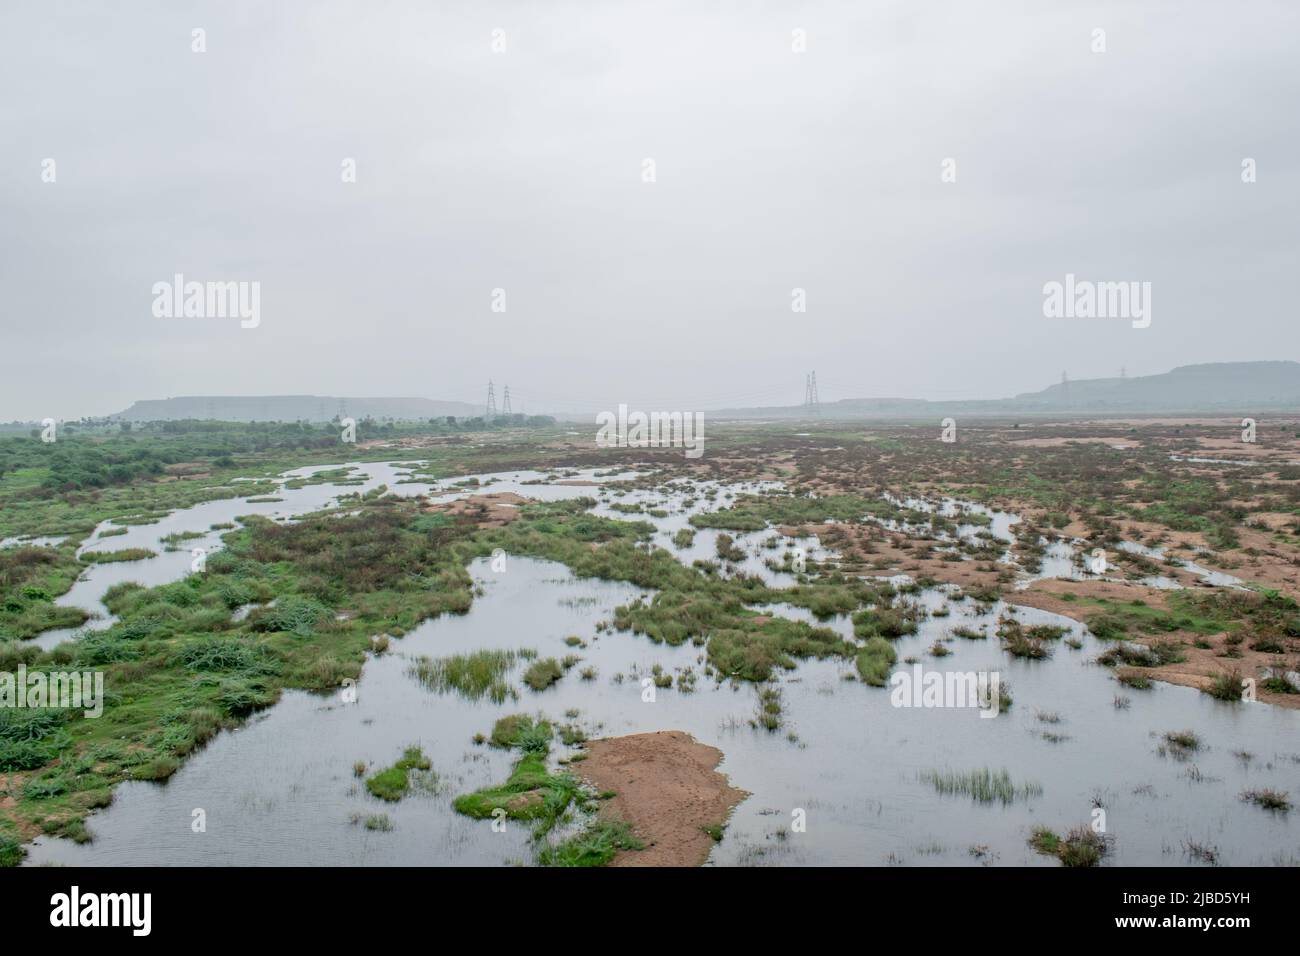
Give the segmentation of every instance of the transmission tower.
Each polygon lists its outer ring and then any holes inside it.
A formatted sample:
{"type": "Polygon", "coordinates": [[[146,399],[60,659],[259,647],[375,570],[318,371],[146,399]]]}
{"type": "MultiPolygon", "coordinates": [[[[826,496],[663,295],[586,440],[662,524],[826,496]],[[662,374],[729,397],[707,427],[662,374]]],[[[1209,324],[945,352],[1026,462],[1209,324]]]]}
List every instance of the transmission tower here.
{"type": "Polygon", "coordinates": [[[810,373],[806,376],[805,397],[805,407],[808,412],[813,415],[818,415],[820,411],[816,377],[815,371],[810,373]]]}
{"type": "Polygon", "coordinates": [[[510,389],[507,384],[504,388],[502,407],[502,416],[508,416],[512,414],[510,393],[510,389]]]}
{"type": "Polygon", "coordinates": [[[497,413],[493,380],[489,380],[488,387],[486,412],[485,417],[489,420],[495,419],[497,413]]]}

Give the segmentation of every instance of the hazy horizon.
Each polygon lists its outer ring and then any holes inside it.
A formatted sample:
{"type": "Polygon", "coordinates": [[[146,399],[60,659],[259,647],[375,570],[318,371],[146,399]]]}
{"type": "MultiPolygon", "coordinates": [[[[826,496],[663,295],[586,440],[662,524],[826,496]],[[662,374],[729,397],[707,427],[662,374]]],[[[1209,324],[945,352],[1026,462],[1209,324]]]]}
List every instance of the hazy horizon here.
{"type": "Polygon", "coordinates": [[[682,409],[799,404],[806,373],[816,370],[821,402],[863,397],[990,399],[1039,390],[1061,379],[1154,375],[1188,364],[1298,356],[1300,333],[1283,313],[1300,244],[1294,225],[1300,196],[1294,43],[1300,10],[1289,4],[1110,3],[1046,10],[1031,4],[879,4],[866,11],[844,2],[704,11],[691,4],[617,5],[488,3],[458,10],[292,3],[141,3],[122,10],[16,1],[0,12],[0,142],[0,288],[5,306],[0,421],[113,414],[136,400],[186,395],[412,396],[481,403],[489,377],[529,411],[634,405],[682,409]],[[1065,279],[1152,283],[1152,322],[1044,318],[1043,285],[1065,279]],[[259,282],[261,321],[155,317],[153,286],[180,273],[190,280],[259,282]],[[807,313],[791,312],[792,289],[806,289],[807,313]],[[1258,182],[1242,183],[1244,158],[1257,162],[1258,182]],[[944,159],[956,159],[956,182],[940,181],[944,159]],[[506,289],[507,311],[492,312],[493,289],[506,289]],[[1106,52],[1092,53],[1094,28],[1105,29],[1106,52]],[[794,29],[806,30],[807,52],[792,51],[794,29]],[[656,182],[642,182],[643,159],[654,159],[656,182]],[[194,28],[204,29],[205,53],[192,52],[194,28]],[[346,159],[355,159],[356,182],[341,181],[346,159]],[[56,181],[42,181],[45,159],[55,159],[56,181]]]}

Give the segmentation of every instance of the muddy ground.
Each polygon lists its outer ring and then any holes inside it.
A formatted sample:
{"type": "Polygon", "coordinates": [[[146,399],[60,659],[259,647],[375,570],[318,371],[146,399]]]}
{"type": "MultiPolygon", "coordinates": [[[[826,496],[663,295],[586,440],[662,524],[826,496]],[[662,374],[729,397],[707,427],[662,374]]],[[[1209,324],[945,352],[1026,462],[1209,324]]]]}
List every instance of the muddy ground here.
{"type": "Polygon", "coordinates": [[[749,794],[731,786],[725,775],[716,770],[723,757],[721,750],[700,743],[682,731],[664,731],[589,741],[586,758],[570,768],[599,791],[612,791],[617,795],[603,804],[601,812],[603,818],[626,821],[645,848],[619,851],[611,866],[698,866],[705,862],[715,841],[708,830],[723,827],[732,809],[749,794]]]}

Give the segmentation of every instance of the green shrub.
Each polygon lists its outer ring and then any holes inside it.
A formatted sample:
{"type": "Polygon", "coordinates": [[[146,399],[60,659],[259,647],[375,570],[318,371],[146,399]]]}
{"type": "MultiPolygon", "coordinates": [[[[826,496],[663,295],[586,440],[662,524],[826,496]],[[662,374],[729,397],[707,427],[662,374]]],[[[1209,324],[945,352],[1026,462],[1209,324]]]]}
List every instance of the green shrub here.
{"type": "Polygon", "coordinates": [[[897,658],[894,648],[888,641],[880,637],[871,637],[863,648],[857,655],[855,663],[859,675],[864,682],[872,686],[882,687],[887,684],[890,671],[897,658]]]}
{"type": "Polygon", "coordinates": [[[559,662],[553,658],[547,658],[534,661],[525,671],[522,678],[525,684],[535,691],[542,691],[549,687],[556,682],[563,676],[564,670],[559,662]]]}
{"type": "Polygon", "coordinates": [[[0,867],[17,867],[25,856],[25,850],[23,846],[11,837],[0,833],[0,867]]]}

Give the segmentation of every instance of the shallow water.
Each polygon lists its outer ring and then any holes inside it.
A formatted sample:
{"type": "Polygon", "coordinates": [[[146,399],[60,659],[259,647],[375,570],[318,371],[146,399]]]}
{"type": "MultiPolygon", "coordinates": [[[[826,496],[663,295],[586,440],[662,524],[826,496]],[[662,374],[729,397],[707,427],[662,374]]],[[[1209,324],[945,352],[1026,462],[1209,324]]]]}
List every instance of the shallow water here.
{"type": "MultiPolygon", "coordinates": [[[[1116,686],[1105,669],[1087,663],[1100,648],[1089,636],[1079,652],[1058,643],[1052,661],[1011,661],[994,640],[953,639],[943,660],[928,658],[926,649],[956,624],[992,623],[1002,608],[977,620],[970,602],[952,605],[952,617],[926,620],[919,634],[895,642],[901,659],[915,654],[929,670],[996,670],[1012,685],[1012,711],[988,720],[972,709],[894,708],[889,691],[846,680],[851,664],[807,661],[780,679],[787,724],[776,734],[748,726],[757,706],[753,687],[700,680],[694,693],[659,688],[652,703],[642,702],[641,677],[657,662],[669,671],[699,666],[701,648],[661,646],[628,634],[594,632],[615,606],[644,593],[625,584],[576,579],[562,565],[510,557],[502,574],[480,560],[470,570],[486,591],[467,615],[428,621],[367,664],[352,706],[333,696],[294,692],[242,729],[220,735],[165,784],[130,783],[119,786],[114,805],[90,818],[95,843],[81,846],[44,836],[33,846],[28,863],[163,864],[497,864],[530,859],[525,827],[511,824],[503,834],[453,813],[453,796],[506,778],[511,757],[470,741],[503,714],[539,710],[558,720],[572,707],[595,736],[678,728],[722,749],[731,783],[753,794],[740,805],[711,859],[715,864],[796,863],[977,865],[981,862],[1056,865],[1025,846],[1030,827],[1041,822],[1060,831],[1090,821],[1094,797],[1102,801],[1115,842],[1110,861],[1120,864],[1182,864],[1186,838],[1215,845],[1224,863],[1261,864],[1300,857],[1300,832],[1294,819],[1241,803],[1238,791],[1262,785],[1294,790],[1300,779],[1300,715],[1262,705],[1228,706],[1189,689],[1160,685],[1150,692],[1131,692],[1128,710],[1112,707],[1116,686]],[[574,652],[584,660],[551,689],[499,705],[429,692],[405,672],[413,656],[521,646],[558,658],[574,652]],[[350,768],[357,759],[382,767],[418,741],[443,779],[441,791],[386,804],[366,794],[350,768]],[[987,765],[1043,785],[1043,795],[1007,806],[941,796],[917,776],[928,769],[973,770],[987,765]],[[1186,728],[1201,734],[1205,747],[1186,762],[1159,755],[1156,734],[1186,728]],[[394,832],[369,832],[350,818],[386,812],[396,825],[394,832]],[[190,832],[193,809],[206,810],[207,833],[190,832]],[[806,811],[807,832],[790,832],[795,808],[806,811]],[[1038,710],[1057,712],[1060,723],[1039,722],[1038,710]],[[563,643],[572,633],[589,646],[575,650],[563,643]],[[596,680],[582,681],[578,669],[596,666],[596,680]],[[1070,737],[1056,744],[1040,736],[1046,730],[1070,737]],[[1248,763],[1232,755],[1243,748],[1257,755],[1248,763]],[[989,848],[982,859],[969,854],[972,845],[989,848]]],[[[1045,612],[1021,611],[1022,621],[1070,623],[1045,612]]],[[[922,596],[931,607],[948,601],[933,590],[922,596]]]]}
{"type": "MultiPolygon", "coordinates": [[[[1265,786],[1300,792],[1300,713],[1257,704],[1227,705],[1191,689],[1159,684],[1147,692],[1121,689],[1094,660],[1102,645],[1068,619],[1027,608],[1015,612],[1022,622],[1066,625],[1084,644],[1079,651],[1055,641],[1051,660],[1010,659],[996,640],[948,639],[953,626],[983,626],[991,636],[1006,605],[978,617],[973,601],[954,602],[945,588],[909,596],[931,610],[948,605],[951,616],[924,620],[918,634],[894,642],[901,672],[913,656],[929,671],[998,671],[1015,698],[1010,712],[986,720],[974,708],[895,708],[889,691],[850,680],[852,661],[806,661],[779,677],[786,723],[775,733],[750,726],[758,704],[752,684],[716,684],[702,676],[702,647],[655,645],[643,637],[595,630],[618,606],[648,593],[631,585],[575,578],[565,566],[510,556],[502,573],[483,559],[469,568],[484,590],[468,614],[427,621],[366,663],[354,705],[333,696],[292,691],[240,730],[220,734],[164,784],[128,783],[117,787],[114,805],[90,817],[91,845],[41,837],[32,848],[27,863],[310,865],[456,864],[495,865],[532,860],[526,827],[511,823],[502,834],[452,811],[453,796],[506,779],[513,756],[471,743],[503,714],[530,710],[560,721],[571,707],[593,737],[677,728],[721,749],[730,782],[748,792],[710,859],[717,865],[803,864],[1058,865],[1025,845],[1031,828],[1040,823],[1061,832],[1090,822],[1095,801],[1104,807],[1113,864],[1186,864],[1188,840],[1216,847],[1223,864],[1300,862],[1300,814],[1273,814],[1239,800],[1241,790],[1265,786]],[[415,656],[524,647],[558,658],[576,653],[583,661],[547,692],[530,692],[512,675],[520,700],[499,705],[430,692],[405,672],[415,656]],[[440,789],[388,804],[368,795],[351,768],[358,759],[382,769],[412,743],[422,744],[440,778],[440,789]],[[940,795],[919,776],[929,770],[969,771],[987,767],[1042,786],[1043,794],[1005,806],[940,795]],[[656,688],[654,702],[643,702],[641,680],[657,662],[670,672],[692,667],[699,678],[694,692],[656,688]],[[1201,735],[1203,747],[1184,761],[1160,752],[1160,734],[1185,728],[1201,735]],[[393,832],[371,832],[353,820],[382,812],[392,817],[393,832]],[[191,832],[194,809],[206,811],[207,832],[191,832]],[[945,639],[951,655],[932,658],[929,647],[945,639]],[[582,637],[588,647],[569,648],[567,635],[582,637]],[[793,830],[798,810],[807,821],[805,832],[793,830]],[[598,670],[592,682],[579,677],[587,665],[598,670]]],[[[611,495],[596,487],[548,484],[540,472],[513,472],[453,495],[507,491],[548,499],[589,495],[662,507],[668,517],[616,513],[602,502],[597,513],[657,524],[656,541],[686,561],[714,558],[715,532],[699,531],[691,548],[679,553],[668,540],[693,512],[725,506],[739,486],[706,501],[699,486],[611,495]]],[[[278,518],[325,506],[337,495],[384,484],[404,495],[451,487],[461,479],[425,484],[396,484],[408,466],[364,465],[368,485],[358,489],[324,485],[280,492],[284,503],[213,502],[108,540],[107,547],[152,546],[167,532],[196,530],[255,510],[278,518]]],[[[740,567],[779,585],[792,579],[762,563],[785,550],[761,547],[773,531],[734,536],[749,555],[740,567]]],[[[188,572],[189,550],[148,561],[145,583],[160,583],[188,572]]],[[[846,614],[819,622],[806,609],[771,604],[765,610],[853,634],[846,614]]],[[[77,600],[94,600],[126,565],[97,565],[77,600]]]]}
{"type": "MultiPolygon", "coordinates": [[[[113,585],[131,581],[151,588],[180,579],[191,572],[197,549],[208,555],[220,550],[222,530],[211,531],[212,525],[236,523],[241,516],[256,515],[283,521],[332,506],[340,496],[365,493],[385,485],[391,493],[406,497],[436,492],[441,502],[481,493],[513,492],[546,501],[590,495],[594,488],[536,484],[545,477],[542,472],[520,471],[478,476],[487,485],[456,487],[463,477],[433,481],[411,481],[408,475],[417,462],[390,463],[344,463],[333,465],[315,465],[285,472],[276,479],[280,487],[272,493],[210,501],[171,513],[154,524],[126,526],[126,533],[101,538],[101,531],[122,527],[108,521],[100,524],[78,553],[143,548],[156,552],[158,556],[136,561],[90,565],[67,592],[55,600],[56,605],[80,607],[93,617],[82,628],[53,629],[30,639],[31,643],[46,650],[74,638],[81,629],[98,630],[111,626],[113,619],[100,600],[113,585]],[[341,486],[331,482],[294,488],[283,487],[286,482],[339,468],[351,468],[347,480],[364,479],[361,484],[341,486]],[[171,552],[161,539],[184,532],[202,532],[201,536],[179,542],[171,552]],[[249,498],[275,497],[281,501],[254,501],[249,498]]],[[[591,478],[590,472],[576,473],[579,478],[591,478]]]]}
{"type": "Polygon", "coordinates": [[[67,539],[67,535],[57,536],[15,536],[0,540],[0,548],[25,547],[55,547],[67,539]]]}
{"type": "Polygon", "coordinates": [[[754,532],[730,532],[704,528],[696,529],[691,545],[679,549],[671,540],[678,531],[691,527],[689,519],[693,515],[728,507],[742,494],[760,494],[782,488],[779,482],[750,482],[729,484],[678,480],[672,489],[634,489],[619,497],[603,494],[593,513],[606,517],[631,521],[642,520],[655,525],[654,544],[671,552],[684,564],[690,565],[697,561],[718,561],[717,540],[720,534],[730,534],[735,546],[747,552],[743,560],[726,563],[722,572],[727,575],[744,574],[759,577],[772,587],[787,587],[797,582],[797,575],[767,567],[768,559],[780,564],[787,550],[799,549],[807,566],[833,556],[833,552],[823,548],[815,535],[792,540],[771,529],[754,532]],[[615,504],[640,505],[646,510],[641,513],[619,512],[611,506],[615,504]],[[668,511],[666,516],[658,517],[648,514],[650,510],[668,511]],[[769,541],[774,547],[764,547],[769,541]]]}

